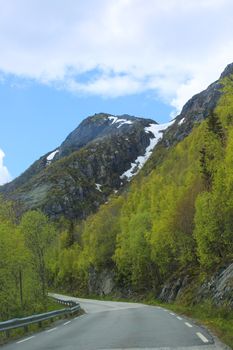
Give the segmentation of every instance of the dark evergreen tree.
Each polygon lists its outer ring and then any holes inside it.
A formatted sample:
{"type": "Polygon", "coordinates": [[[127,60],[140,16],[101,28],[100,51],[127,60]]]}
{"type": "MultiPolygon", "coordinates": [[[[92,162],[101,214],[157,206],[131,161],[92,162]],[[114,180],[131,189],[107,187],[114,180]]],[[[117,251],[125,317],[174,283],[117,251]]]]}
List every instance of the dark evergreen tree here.
{"type": "Polygon", "coordinates": [[[209,116],[207,120],[207,127],[209,132],[213,132],[214,134],[218,136],[218,137],[223,144],[225,140],[225,136],[223,127],[219,118],[217,114],[213,112],[209,115],[209,116]]]}
{"type": "Polygon", "coordinates": [[[204,145],[200,151],[200,164],[201,172],[204,182],[206,189],[209,190],[211,189],[212,181],[212,177],[213,177],[211,172],[208,168],[207,163],[207,151],[205,146],[204,145]]]}

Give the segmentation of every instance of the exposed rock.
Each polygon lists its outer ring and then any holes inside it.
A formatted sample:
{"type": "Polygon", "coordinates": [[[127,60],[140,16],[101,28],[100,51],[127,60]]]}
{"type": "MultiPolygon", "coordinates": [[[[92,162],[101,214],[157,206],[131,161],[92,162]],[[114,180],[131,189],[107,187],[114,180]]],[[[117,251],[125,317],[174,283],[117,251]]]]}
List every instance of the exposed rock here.
{"type": "Polygon", "coordinates": [[[188,284],[190,279],[188,275],[186,275],[186,276],[173,279],[165,284],[162,289],[161,293],[159,295],[159,299],[164,302],[168,302],[169,303],[175,301],[180,295],[183,291],[183,290],[188,284]]]}
{"type": "Polygon", "coordinates": [[[96,270],[92,269],[89,273],[88,292],[93,295],[93,294],[103,296],[113,293],[114,289],[116,285],[114,279],[115,276],[113,271],[105,269],[100,272],[96,272],[96,270]]]}
{"type": "Polygon", "coordinates": [[[179,142],[189,135],[194,125],[199,123],[205,119],[216,106],[219,99],[221,95],[221,91],[222,87],[221,80],[218,80],[210,85],[207,89],[193,96],[184,106],[181,112],[175,119],[175,121],[167,131],[165,131],[163,140],[161,142],[166,146],[164,147],[169,147],[179,142]]]}
{"type": "MultiPolygon", "coordinates": [[[[199,303],[207,299],[212,301],[216,305],[221,305],[226,304],[233,308],[233,264],[229,265],[229,266],[222,268],[209,278],[206,279],[202,284],[198,286],[198,282],[196,283],[194,296],[192,302],[194,303],[199,303]]],[[[175,278],[169,281],[164,285],[160,294],[159,299],[165,302],[169,302],[178,301],[186,292],[190,290],[190,285],[192,286],[195,280],[187,275],[177,278],[175,278]]]]}
{"type": "Polygon", "coordinates": [[[231,64],[228,64],[221,75],[221,79],[222,78],[228,77],[233,74],[233,63],[229,63],[231,64]]]}
{"type": "Polygon", "coordinates": [[[204,299],[211,299],[217,305],[221,305],[226,303],[233,308],[233,263],[229,266],[221,269],[214,275],[209,279],[202,284],[198,290],[196,300],[196,302],[200,302],[204,299]]]}

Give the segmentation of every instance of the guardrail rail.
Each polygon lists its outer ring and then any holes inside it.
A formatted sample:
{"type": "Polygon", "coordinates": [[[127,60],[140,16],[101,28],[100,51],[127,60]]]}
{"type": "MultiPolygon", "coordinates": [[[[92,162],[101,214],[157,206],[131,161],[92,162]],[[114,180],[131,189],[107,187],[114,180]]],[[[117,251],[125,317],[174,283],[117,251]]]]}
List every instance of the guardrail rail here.
{"type": "Polygon", "coordinates": [[[0,332],[6,332],[6,336],[9,337],[10,331],[17,328],[21,328],[23,327],[26,333],[28,330],[28,326],[34,324],[38,323],[39,327],[43,326],[42,325],[42,322],[46,320],[51,320],[51,321],[55,318],[63,315],[68,316],[66,317],[71,316],[75,314],[81,310],[80,304],[73,301],[67,301],[61,300],[57,298],[54,298],[57,302],[65,305],[70,306],[69,307],[62,309],[34,315],[22,318],[17,318],[1,322],[0,323],[0,332]]]}

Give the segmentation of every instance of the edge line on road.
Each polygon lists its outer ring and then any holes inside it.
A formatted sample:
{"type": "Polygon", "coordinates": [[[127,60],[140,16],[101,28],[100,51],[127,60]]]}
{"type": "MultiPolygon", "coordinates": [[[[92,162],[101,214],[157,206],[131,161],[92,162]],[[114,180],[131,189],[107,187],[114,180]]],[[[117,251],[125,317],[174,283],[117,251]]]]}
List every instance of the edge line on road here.
{"type": "Polygon", "coordinates": [[[208,343],[209,341],[208,340],[202,333],[198,332],[196,334],[204,343],[208,343]]]}
{"type": "Polygon", "coordinates": [[[22,339],[24,340],[17,341],[17,344],[19,344],[27,341],[35,337],[36,336],[32,336],[30,337],[22,339]]]}
{"type": "Polygon", "coordinates": [[[47,330],[46,333],[49,333],[57,329],[57,327],[54,327],[54,328],[47,330]]]}
{"type": "Polygon", "coordinates": [[[190,323],[186,322],[185,321],[185,325],[191,328],[193,327],[190,323]]]}

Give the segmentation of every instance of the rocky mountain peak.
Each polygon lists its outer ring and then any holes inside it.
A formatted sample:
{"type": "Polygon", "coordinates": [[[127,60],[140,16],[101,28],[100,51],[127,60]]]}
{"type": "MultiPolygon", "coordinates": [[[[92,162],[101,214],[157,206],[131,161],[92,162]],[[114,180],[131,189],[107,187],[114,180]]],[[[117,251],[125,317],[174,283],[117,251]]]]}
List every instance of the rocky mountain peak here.
{"type": "Polygon", "coordinates": [[[59,156],[60,158],[68,155],[77,150],[98,139],[108,138],[114,135],[121,135],[132,131],[136,128],[145,127],[152,123],[156,123],[155,121],[148,119],[138,118],[133,116],[125,115],[118,116],[105,113],[98,113],[83,120],[79,126],[71,133],[68,136],[65,140],[61,145],[59,151],[59,156]]]}
{"type": "Polygon", "coordinates": [[[74,131],[70,133],[61,145],[38,160],[18,178],[0,189],[6,196],[22,202],[24,210],[35,208],[40,208],[52,217],[64,215],[70,218],[82,218],[96,210],[101,203],[105,202],[110,193],[117,191],[139,171],[150,156],[156,144],[163,136],[163,131],[169,125],[158,125],[154,120],[125,115],[118,116],[105,113],[99,113],[85,119],[74,131]]]}

